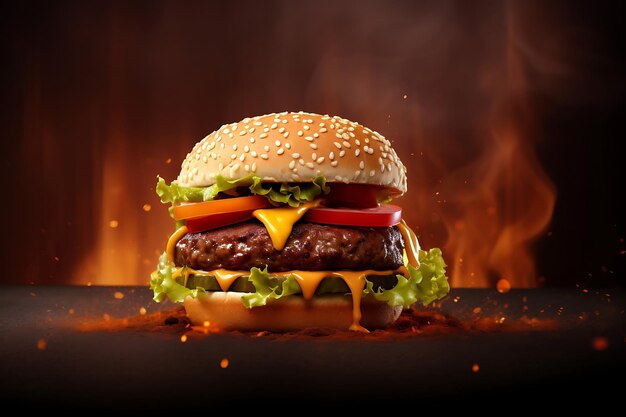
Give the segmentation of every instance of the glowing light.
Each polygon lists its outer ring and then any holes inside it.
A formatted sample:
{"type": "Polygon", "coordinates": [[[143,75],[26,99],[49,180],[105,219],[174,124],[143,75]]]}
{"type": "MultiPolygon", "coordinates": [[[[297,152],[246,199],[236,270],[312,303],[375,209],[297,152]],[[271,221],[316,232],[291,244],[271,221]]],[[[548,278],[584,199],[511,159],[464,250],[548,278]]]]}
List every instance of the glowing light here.
{"type": "Polygon", "coordinates": [[[220,366],[222,369],[226,369],[229,365],[229,360],[227,358],[223,358],[220,362],[220,366]]]}
{"type": "Polygon", "coordinates": [[[45,350],[47,346],[47,343],[45,339],[39,339],[37,342],[37,348],[40,350],[45,350]]]}
{"type": "Polygon", "coordinates": [[[180,339],[182,343],[186,343],[188,338],[187,339],[187,335],[182,335],[180,339]]]}
{"type": "Polygon", "coordinates": [[[511,285],[509,281],[505,278],[500,278],[497,283],[496,286],[498,292],[501,293],[506,293],[510,291],[511,289],[511,285]]]}
{"type": "Polygon", "coordinates": [[[114,298],[120,300],[124,298],[124,294],[121,292],[118,291],[113,294],[114,298]]]}
{"type": "Polygon", "coordinates": [[[476,363],[475,362],[472,366],[472,372],[477,373],[479,372],[480,368],[478,364],[476,363]]]}
{"type": "Polygon", "coordinates": [[[210,321],[204,321],[203,323],[203,327],[209,327],[211,325],[210,321]]]}
{"type": "Polygon", "coordinates": [[[595,350],[599,351],[603,351],[607,349],[609,344],[608,339],[605,337],[597,336],[599,337],[594,337],[592,340],[592,345],[595,350]]]}
{"type": "Polygon", "coordinates": [[[110,220],[109,225],[110,228],[117,228],[119,226],[119,222],[116,220],[110,220]]]}

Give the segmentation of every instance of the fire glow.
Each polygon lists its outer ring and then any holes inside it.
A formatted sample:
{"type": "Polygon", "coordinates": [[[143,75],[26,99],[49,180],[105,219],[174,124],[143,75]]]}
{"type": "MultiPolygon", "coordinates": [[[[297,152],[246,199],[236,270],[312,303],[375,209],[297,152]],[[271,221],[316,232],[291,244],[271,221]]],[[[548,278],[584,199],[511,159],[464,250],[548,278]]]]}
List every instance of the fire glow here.
{"type": "MultiPolygon", "coordinates": [[[[311,94],[303,104],[293,95],[273,94],[285,100],[279,103],[246,93],[246,101],[221,102],[208,91],[220,87],[206,83],[190,88],[184,79],[193,68],[205,67],[194,62],[201,48],[180,49],[189,42],[183,29],[184,13],[162,13],[164,21],[149,24],[149,42],[163,46],[154,57],[149,55],[150,69],[177,81],[176,88],[162,86],[133,66],[141,65],[131,52],[136,35],[136,25],[111,11],[102,24],[85,36],[99,36],[89,41],[104,45],[108,53],[98,55],[107,81],[88,105],[74,110],[71,122],[51,120],[52,109],[66,105],[42,94],[47,81],[47,68],[34,65],[24,95],[24,153],[40,141],[46,172],[63,172],[63,150],[57,150],[57,142],[88,119],[89,145],[84,146],[88,161],[78,167],[92,172],[69,183],[68,188],[83,190],[65,212],[79,232],[65,232],[67,218],[45,229],[46,237],[70,237],[84,253],[64,253],[64,246],[46,247],[45,253],[62,260],[56,271],[71,271],[71,279],[60,275],[53,278],[77,284],[146,285],[173,224],[164,206],[160,205],[153,190],[157,173],[170,181],[176,177],[183,158],[197,140],[223,124],[265,111],[300,110],[340,114],[377,130],[391,140],[408,170],[409,192],[397,202],[403,207],[405,220],[418,233],[423,247],[442,247],[453,287],[493,287],[504,277],[512,288],[537,286],[533,245],[547,230],[554,207],[556,191],[540,164],[536,152],[537,122],[528,92],[537,86],[527,70],[529,61],[544,59],[533,50],[546,25],[536,25],[532,14],[516,12],[510,3],[485,6],[492,18],[476,22],[469,12],[467,24],[477,31],[468,39],[458,23],[455,11],[442,7],[409,19],[393,8],[381,18],[371,4],[347,11],[376,26],[394,19],[398,37],[384,45],[386,78],[373,70],[368,47],[351,52],[364,61],[348,62],[333,49],[311,44],[311,53],[318,53],[314,76],[283,81],[305,86],[311,94]],[[445,38],[437,50],[423,40],[445,38]],[[181,55],[187,51],[195,59],[192,67],[181,55]],[[98,129],[89,124],[95,120],[107,128],[98,129]],[[210,122],[200,123],[209,114],[216,114],[210,122]],[[459,53],[465,50],[477,51],[469,57],[459,53]],[[159,25],[181,29],[164,31],[159,25]],[[340,77],[350,67],[350,77],[340,77]]],[[[291,35],[300,30],[296,22],[279,13],[274,43],[280,52],[291,35]]],[[[258,68],[259,78],[267,80],[267,89],[280,88],[272,81],[276,68],[258,68]]],[[[227,97],[238,97],[233,89],[249,89],[242,84],[215,90],[227,97]]],[[[334,45],[336,40],[317,32],[314,39],[321,45],[334,45]]],[[[249,68],[232,68],[233,75],[249,72],[249,68]]],[[[39,270],[27,269],[26,276],[40,276],[39,270]]],[[[301,5],[303,13],[314,12],[301,5]]]]}

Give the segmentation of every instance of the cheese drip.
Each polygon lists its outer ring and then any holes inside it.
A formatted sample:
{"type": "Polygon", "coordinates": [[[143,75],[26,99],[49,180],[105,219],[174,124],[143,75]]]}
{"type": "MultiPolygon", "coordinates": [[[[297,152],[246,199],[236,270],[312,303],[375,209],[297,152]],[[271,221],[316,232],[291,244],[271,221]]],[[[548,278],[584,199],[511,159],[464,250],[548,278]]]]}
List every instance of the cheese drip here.
{"type": "Polygon", "coordinates": [[[264,224],[272,241],[273,245],[276,250],[282,250],[284,247],[291,233],[294,224],[311,208],[319,205],[320,200],[314,200],[314,201],[303,203],[298,207],[285,207],[265,209],[258,209],[253,212],[253,216],[264,224]]]}
{"type": "Polygon", "coordinates": [[[398,228],[403,238],[405,245],[405,250],[410,265],[416,268],[420,267],[419,266],[419,259],[418,254],[420,247],[417,237],[414,232],[410,229],[404,220],[401,220],[401,223],[397,225],[398,228]]]}

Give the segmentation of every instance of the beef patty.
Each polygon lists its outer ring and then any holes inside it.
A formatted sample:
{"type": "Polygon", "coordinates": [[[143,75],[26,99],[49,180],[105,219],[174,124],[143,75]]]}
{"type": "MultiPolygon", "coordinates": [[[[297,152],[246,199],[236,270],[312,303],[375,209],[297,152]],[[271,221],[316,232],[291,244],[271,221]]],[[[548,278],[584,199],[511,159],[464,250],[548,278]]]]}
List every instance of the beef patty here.
{"type": "Polygon", "coordinates": [[[186,266],[203,270],[221,269],[236,270],[248,270],[254,267],[263,268],[267,265],[269,271],[282,272],[292,270],[364,270],[368,269],[379,270],[395,269],[402,265],[404,243],[397,227],[353,227],[326,225],[303,222],[296,223],[283,251],[276,250],[265,227],[258,221],[252,220],[234,225],[204,232],[187,234],[176,245],[175,261],[177,266],[186,266]]]}

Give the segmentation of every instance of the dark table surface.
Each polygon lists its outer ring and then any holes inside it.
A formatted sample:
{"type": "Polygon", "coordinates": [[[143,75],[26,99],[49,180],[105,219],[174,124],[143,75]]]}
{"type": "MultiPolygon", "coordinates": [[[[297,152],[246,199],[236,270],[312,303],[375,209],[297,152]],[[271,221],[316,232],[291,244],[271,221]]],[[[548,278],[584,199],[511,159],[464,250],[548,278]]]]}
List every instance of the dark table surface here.
{"type": "Polygon", "coordinates": [[[556,326],[513,328],[503,331],[457,329],[449,332],[427,332],[393,340],[373,341],[365,337],[342,340],[319,337],[291,340],[226,333],[190,338],[181,343],[181,332],[151,331],[145,328],[132,331],[81,331],[76,326],[84,320],[138,316],[142,306],[150,313],[174,307],[170,304],[154,304],[149,289],[140,287],[78,287],[0,286],[0,361],[1,399],[29,406],[178,409],[203,406],[207,401],[224,404],[244,399],[260,404],[279,404],[284,401],[310,399],[345,401],[349,398],[383,403],[392,399],[423,399],[436,400],[524,394],[526,398],[551,398],[556,387],[570,391],[572,396],[623,391],[623,377],[626,366],[625,295],[619,292],[568,290],[514,290],[504,294],[489,290],[457,289],[438,307],[444,314],[470,322],[479,316],[503,317],[511,324],[524,315],[545,322],[556,321],[556,326]],[[219,365],[224,357],[230,361],[225,370],[219,365]],[[116,291],[124,294],[121,299],[115,297],[116,291]],[[478,373],[471,369],[478,364],[478,373]]]}

